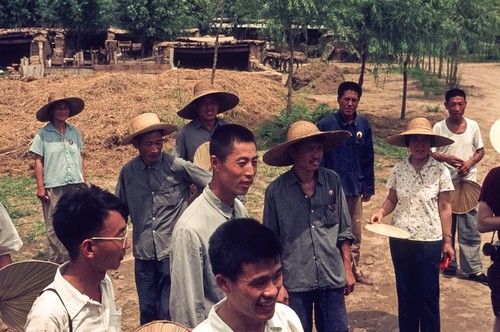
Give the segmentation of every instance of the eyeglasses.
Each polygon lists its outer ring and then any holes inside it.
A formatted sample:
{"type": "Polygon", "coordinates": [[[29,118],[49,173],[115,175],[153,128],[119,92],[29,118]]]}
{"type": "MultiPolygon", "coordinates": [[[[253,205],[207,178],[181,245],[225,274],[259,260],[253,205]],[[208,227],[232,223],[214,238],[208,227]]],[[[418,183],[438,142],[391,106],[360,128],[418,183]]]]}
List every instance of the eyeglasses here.
{"type": "Polygon", "coordinates": [[[124,236],[122,237],[91,237],[90,240],[107,240],[118,241],[122,241],[122,249],[125,249],[127,240],[128,228],[128,224],[127,227],[125,230],[124,236]]]}

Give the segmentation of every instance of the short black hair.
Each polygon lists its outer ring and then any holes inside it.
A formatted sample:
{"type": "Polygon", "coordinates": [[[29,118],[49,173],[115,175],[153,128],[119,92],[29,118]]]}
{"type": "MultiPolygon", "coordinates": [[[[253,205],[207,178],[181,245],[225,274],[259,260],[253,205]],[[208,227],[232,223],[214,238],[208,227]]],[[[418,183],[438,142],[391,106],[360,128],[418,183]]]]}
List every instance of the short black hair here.
{"type": "Polygon", "coordinates": [[[209,149],[210,155],[214,155],[220,160],[224,162],[227,157],[231,152],[233,147],[234,142],[239,142],[254,143],[256,146],[256,142],[254,134],[247,128],[243,126],[235,124],[228,124],[220,127],[215,130],[212,135],[210,141],[209,149]]]}
{"type": "Polygon", "coordinates": [[[241,218],[228,221],[218,227],[209,240],[209,257],[214,275],[220,274],[228,278],[232,281],[236,281],[237,277],[242,272],[243,264],[255,264],[279,261],[282,248],[280,242],[271,230],[256,220],[249,218],[241,218]]]}
{"type": "Polygon", "coordinates": [[[127,206],[123,203],[114,195],[108,191],[92,184],[89,188],[83,188],[74,192],[63,195],[57,204],[53,217],[53,225],[55,233],[68,252],[71,260],[77,259],[79,252],[79,247],[83,240],[99,235],[103,227],[105,219],[109,216],[109,211],[118,211],[127,222],[129,212],[127,206]]]}
{"type": "Polygon", "coordinates": [[[448,103],[449,99],[453,98],[454,97],[460,96],[464,98],[465,101],[466,99],[466,94],[464,90],[458,88],[454,88],[449,90],[448,90],[445,95],[445,102],[448,103]]]}
{"type": "Polygon", "coordinates": [[[346,81],[342,83],[341,83],[338,88],[338,97],[339,99],[343,96],[346,91],[351,90],[357,92],[358,96],[358,98],[361,98],[362,93],[362,89],[361,86],[357,83],[350,81],[346,81]]]}

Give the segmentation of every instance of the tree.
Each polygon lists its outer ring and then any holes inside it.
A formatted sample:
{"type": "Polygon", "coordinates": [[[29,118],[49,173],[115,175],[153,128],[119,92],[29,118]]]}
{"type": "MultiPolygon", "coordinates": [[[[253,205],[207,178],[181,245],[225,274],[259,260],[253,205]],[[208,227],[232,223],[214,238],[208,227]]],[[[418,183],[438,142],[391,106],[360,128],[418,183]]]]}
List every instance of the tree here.
{"type": "Polygon", "coordinates": [[[0,1],[0,26],[6,28],[12,28],[29,27],[38,26],[39,18],[38,1],[34,0],[11,0],[7,1],[0,1]]]}

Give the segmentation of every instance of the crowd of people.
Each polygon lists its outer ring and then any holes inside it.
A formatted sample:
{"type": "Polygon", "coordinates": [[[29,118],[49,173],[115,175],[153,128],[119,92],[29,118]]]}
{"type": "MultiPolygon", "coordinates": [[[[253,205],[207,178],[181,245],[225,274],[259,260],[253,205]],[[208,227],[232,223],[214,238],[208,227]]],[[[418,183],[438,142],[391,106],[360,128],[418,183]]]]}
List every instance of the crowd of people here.
{"type": "MultiPolygon", "coordinates": [[[[177,127],[161,121],[155,113],[145,113],[131,119],[129,133],[120,143],[137,149],[137,155],[122,167],[114,194],[86,182],[82,138],[78,130],[66,121],[84,110],[84,100],[74,97],[50,96],[49,102],[36,112],[37,120],[48,123],[36,134],[30,149],[35,161],[36,194],[43,205],[49,260],[61,264],[52,282],[37,298],[27,318],[26,331],[121,330],[121,309],[115,305],[112,283],[106,271],[117,269],[128,248],[132,248],[141,326],[156,320],[170,320],[198,331],[319,331],[349,331],[345,297],[354,292],[356,284],[371,286],[376,282],[363,271],[360,258],[363,206],[375,193],[374,154],[372,131],[369,120],[356,112],[363,92],[356,82],[344,82],[339,85],[337,100],[340,109],[317,122],[297,121],[288,128],[286,140],[267,151],[261,159],[269,166],[292,166],[269,184],[265,192],[262,223],[249,218],[242,198],[248,192],[256,176],[259,157],[255,137],[248,128],[219,119],[218,114],[236,107],[240,99],[236,95],[218,89],[207,80],[194,85],[194,96],[177,114],[190,121],[177,135],[172,154],[163,151],[164,137],[176,131],[177,127]],[[210,172],[193,162],[196,151],[206,141],[209,145],[210,172]],[[132,243],[127,238],[129,218],[132,225],[132,243]]],[[[477,164],[485,154],[478,123],[464,116],[467,100],[464,90],[452,89],[444,95],[449,117],[433,126],[426,118],[413,118],[404,132],[387,138],[389,144],[408,149],[408,156],[394,167],[387,181],[388,194],[380,209],[372,214],[369,223],[379,223],[392,212],[392,225],[408,232],[409,238],[389,238],[390,250],[395,272],[400,331],[440,331],[439,286],[440,263],[444,258],[452,262],[443,272],[444,277],[453,277],[458,267],[455,263],[455,234],[458,230],[460,268],[469,280],[490,285],[495,316],[500,313],[500,269],[496,260],[485,276],[480,257],[481,238],[479,231],[499,230],[498,211],[499,170],[494,168],[486,177],[478,207],[464,213],[453,213],[450,198],[456,180],[476,180],[477,164]]],[[[0,204],[0,268],[12,262],[10,257],[22,244],[4,208],[0,204]]],[[[495,330],[500,332],[500,320],[495,323],[495,330]]]]}

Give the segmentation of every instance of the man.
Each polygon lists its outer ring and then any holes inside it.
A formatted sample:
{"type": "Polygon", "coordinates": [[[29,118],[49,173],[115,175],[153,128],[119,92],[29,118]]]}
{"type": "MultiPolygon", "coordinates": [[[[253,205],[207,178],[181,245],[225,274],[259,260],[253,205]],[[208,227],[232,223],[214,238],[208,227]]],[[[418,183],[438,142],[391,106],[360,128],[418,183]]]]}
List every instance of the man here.
{"type": "Polygon", "coordinates": [[[295,312],[287,306],[276,301],[283,281],[282,268],[280,260],[281,248],[280,242],[270,230],[254,219],[235,219],[222,224],[209,239],[209,255],[213,273],[215,277],[217,285],[225,295],[225,298],[212,307],[207,319],[197,326],[193,331],[206,332],[241,331],[254,332],[262,332],[281,331],[286,332],[303,331],[300,321],[295,312]]]}
{"type": "Polygon", "coordinates": [[[139,299],[140,315],[140,321],[142,325],[154,320],[162,320],[169,319],[170,269],[169,257],[171,242],[171,235],[175,224],[187,205],[187,201],[190,196],[190,184],[194,183],[198,188],[203,188],[208,182],[211,176],[208,172],[180,158],[176,158],[162,151],[164,141],[163,136],[169,134],[175,130],[174,126],[161,122],[155,113],[145,113],[133,119],[130,126],[131,132],[129,136],[122,140],[122,144],[133,144],[140,154],[127,163],[121,170],[116,189],[116,194],[129,208],[133,225],[133,252],[135,260],[135,281],[139,299]]]}
{"type": "MultiPolygon", "coordinates": [[[[500,231],[500,202],[498,198],[500,197],[500,166],[490,170],[483,183],[479,199],[478,218],[477,225],[480,233],[500,231]]],[[[493,331],[500,332],[500,242],[497,241],[495,244],[490,245],[490,250],[486,252],[494,263],[489,267],[487,275],[488,279],[488,284],[491,290],[491,299],[495,320],[493,331]]],[[[490,134],[491,143],[496,151],[500,154],[500,120],[497,120],[491,129],[490,134]]]]}
{"type": "MultiPolygon", "coordinates": [[[[449,169],[453,180],[465,179],[477,182],[477,171],[476,164],[484,157],[484,148],[478,124],[474,120],[464,117],[465,110],[467,105],[466,94],[462,89],[452,89],[446,92],[444,105],[449,114],[447,118],[435,124],[433,128],[434,132],[454,140],[453,144],[436,149],[432,156],[437,160],[444,163],[449,169]]],[[[458,229],[458,241],[460,252],[460,269],[467,275],[469,280],[487,284],[487,278],[482,269],[482,264],[480,255],[481,237],[477,229],[477,209],[475,208],[467,213],[461,214],[452,213],[452,246],[455,247],[456,232],[458,229]]],[[[444,276],[450,278],[456,274],[457,264],[454,260],[443,272],[444,276]]]]}
{"type": "Polygon", "coordinates": [[[181,129],[177,136],[175,148],[173,154],[188,161],[192,161],[196,150],[202,143],[209,141],[212,134],[220,126],[228,124],[228,122],[216,116],[220,113],[225,112],[235,107],[238,103],[239,99],[236,95],[216,89],[209,81],[201,81],[194,86],[194,96],[188,103],[188,104],[177,113],[181,118],[193,120],[181,129]]]}
{"type": "Polygon", "coordinates": [[[347,205],[339,177],[334,171],[319,166],[324,152],[332,149],[350,136],[348,131],[320,132],[314,124],[304,121],[298,121],[291,125],[287,133],[287,141],[269,150],[263,157],[264,162],[271,166],[283,166],[294,165],[291,169],[280,176],[269,185],[265,193],[263,222],[277,235],[283,245],[283,259],[284,284],[288,293],[290,306],[298,315],[306,332],[312,332],[312,324],[313,305],[317,332],[347,331],[348,325],[344,297],[354,290],[355,279],[351,267],[350,245],[354,238],[351,229],[351,222],[347,205]]]}
{"type": "Polygon", "coordinates": [[[213,134],[210,141],[210,159],[213,173],[211,182],[184,212],[178,222],[174,230],[172,243],[171,264],[171,271],[172,283],[170,303],[172,321],[180,323],[189,327],[193,327],[205,320],[212,306],[224,297],[221,291],[217,286],[213,275],[208,257],[208,240],[218,226],[230,219],[246,217],[247,214],[243,204],[235,197],[246,194],[253,182],[257,167],[258,157],[254,135],[248,129],[239,125],[230,124],[218,128],[213,134]]]}
{"type": "Polygon", "coordinates": [[[24,331],[121,331],[121,309],[116,307],[111,279],[105,274],[109,270],[117,270],[131,244],[127,239],[127,225],[128,211],[126,206],[112,194],[96,186],[92,185],[89,189],[85,188],[79,191],[63,195],[59,201],[53,216],[53,223],[56,234],[69,253],[70,260],[59,267],[53,281],[35,301],[28,315],[24,331]]]}
{"type": "Polygon", "coordinates": [[[21,248],[23,244],[13,223],[4,206],[0,202],[0,269],[9,264],[12,263],[11,254],[17,251],[21,248]]]}
{"type": "Polygon", "coordinates": [[[362,203],[369,201],[375,190],[374,175],[374,155],[371,126],[366,118],[356,113],[363,89],[356,83],[347,81],[340,84],[338,88],[338,97],[339,111],[332,114],[319,121],[318,128],[323,131],[345,130],[351,132],[351,137],[332,150],[325,153],[322,166],[333,170],[339,175],[346,198],[352,225],[352,229],[355,239],[351,246],[351,256],[353,274],[359,284],[372,285],[373,281],[364,275],[360,265],[360,251],[362,236],[362,218],[363,212],[362,203]]]}

